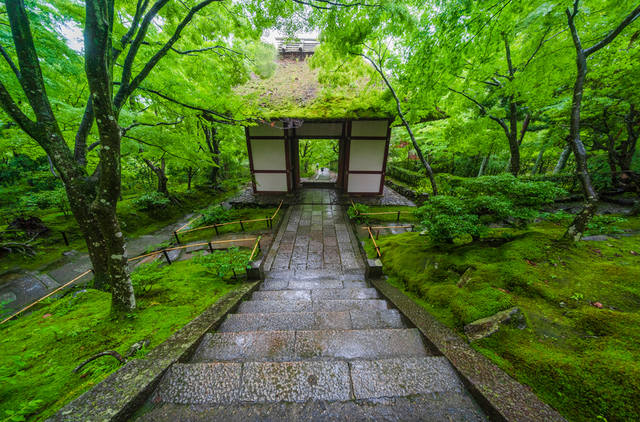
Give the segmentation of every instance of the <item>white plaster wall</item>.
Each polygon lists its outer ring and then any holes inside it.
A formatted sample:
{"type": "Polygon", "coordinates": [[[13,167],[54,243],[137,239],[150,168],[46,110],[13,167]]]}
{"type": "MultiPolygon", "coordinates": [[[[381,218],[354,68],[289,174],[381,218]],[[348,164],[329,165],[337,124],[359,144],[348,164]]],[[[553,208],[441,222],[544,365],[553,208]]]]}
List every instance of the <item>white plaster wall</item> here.
{"type": "Polygon", "coordinates": [[[387,140],[353,140],[352,138],[349,156],[349,171],[382,171],[386,141],[387,140]]]}
{"type": "Polygon", "coordinates": [[[387,137],[388,121],[384,120],[376,120],[374,121],[353,121],[351,129],[351,136],[364,136],[387,137]]]}
{"type": "Polygon", "coordinates": [[[251,139],[251,154],[252,154],[254,170],[286,170],[286,159],[284,143],[284,139],[251,139]]]}
{"type": "Polygon", "coordinates": [[[256,190],[259,191],[282,192],[287,192],[287,186],[286,173],[255,173],[254,175],[256,183],[256,190]]]}
{"type": "Polygon", "coordinates": [[[349,174],[348,183],[348,193],[375,193],[379,192],[380,188],[381,174],[349,174]]]}

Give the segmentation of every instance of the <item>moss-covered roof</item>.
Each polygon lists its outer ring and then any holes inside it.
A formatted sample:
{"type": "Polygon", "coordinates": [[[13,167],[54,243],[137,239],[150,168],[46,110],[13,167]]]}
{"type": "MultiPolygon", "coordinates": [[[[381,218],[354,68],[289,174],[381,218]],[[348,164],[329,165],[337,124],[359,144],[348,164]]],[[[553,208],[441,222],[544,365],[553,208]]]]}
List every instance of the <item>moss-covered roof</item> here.
{"type": "Polygon", "coordinates": [[[319,70],[311,68],[308,59],[277,59],[276,64],[277,68],[271,77],[263,79],[256,76],[246,83],[236,88],[236,93],[245,96],[245,100],[254,106],[256,117],[268,120],[282,118],[320,119],[367,118],[382,118],[393,117],[393,110],[382,86],[363,77],[339,86],[321,82],[319,70]]]}

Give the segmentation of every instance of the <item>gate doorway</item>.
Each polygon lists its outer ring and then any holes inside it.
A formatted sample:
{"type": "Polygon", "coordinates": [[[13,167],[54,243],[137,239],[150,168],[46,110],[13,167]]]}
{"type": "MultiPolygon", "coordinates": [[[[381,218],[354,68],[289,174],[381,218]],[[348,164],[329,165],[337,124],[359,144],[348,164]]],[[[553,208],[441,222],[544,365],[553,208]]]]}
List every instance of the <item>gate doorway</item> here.
{"type": "Polygon", "coordinates": [[[298,147],[298,163],[300,178],[299,183],[304,186],[313,187],[334,187],[338,179],[340,146],[339,139],[297,139],[298,147]]]}
{"type": "Polygon", "coordinates": [[[247,146],[254,193],[292,193],[308,182],[312,184],[316,174],[326,187],[334,187],[346,194],[367,195],[381,195],[383,191],[390,135],[390,119],[348,120],[314,120],[284,119],[246,128],[247,146]],[[320,149],[326,152],[332,152],[327,159],[311,159],[306,164],[301,154],[312,154],[309,150],[315,142],[320,145],[320,149]]]}

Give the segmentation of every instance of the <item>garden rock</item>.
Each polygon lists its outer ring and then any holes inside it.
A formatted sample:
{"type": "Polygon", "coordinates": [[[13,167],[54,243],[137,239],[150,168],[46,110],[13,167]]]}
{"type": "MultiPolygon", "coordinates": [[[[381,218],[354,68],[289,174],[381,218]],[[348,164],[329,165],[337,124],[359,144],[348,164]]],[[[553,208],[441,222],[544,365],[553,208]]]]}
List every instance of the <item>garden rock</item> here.
{"type": "Polygon", "coordinates": [[[526,320],[520,308],[514,307],[507,310],[499,312],[491,316],[477,320],[465,326],[464,329],[466,335],[471,342],[490,336],[499,330],[502,325],[508,324],[516,327],[519,329],[523,329],[527,327],[526,320]]]}
{"type": "Polygon", "coordinates": [[[140,350],[150,345],[150,340],[146,339],[144,339],[133,344],[128,350],[125,355],[126,358],[129,358],[133,356],[140,350]]]}

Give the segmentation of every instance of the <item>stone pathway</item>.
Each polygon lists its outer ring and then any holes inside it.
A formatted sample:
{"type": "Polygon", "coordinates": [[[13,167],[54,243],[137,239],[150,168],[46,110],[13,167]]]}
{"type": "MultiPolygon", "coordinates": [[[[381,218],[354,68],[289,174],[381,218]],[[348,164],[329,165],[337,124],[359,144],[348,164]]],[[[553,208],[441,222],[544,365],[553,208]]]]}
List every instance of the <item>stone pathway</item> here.
{"type": "Polygon", "coordinates": [[[407,327],[400,313],[389,306],[365,280],[362,259],[341,207],[330,205],[296,205],[289,209],[270,253],[266,279],[249,300],[241,303],[236,313],[229,315],[216,332],[207,334],[190,361],[171,366],[152,395],[144,413],[139,419],[146,421],[189,421],[204,420],[245,421],[282,420],[363,421],[368,420],[405,421],[409,420],[458,421],[487,420],[469,394],[447,359],[436,355],[424,345],[420,331],[407,327]]]}
{"type": "MultiPolygon", "coordinates": [[[[290,207],[268,255],[265,260],[265,271],[280,270],[317,270],[321,269],[330,271],[343,270],[363,269],[362,259],[356,259],[358,252],[357,241],[353,235],[346,215],[342,207],[338,205],[310,205],[306,204],[290,207]]],[[[309,189],[313,193],[321,190],[309,189]]]]}

